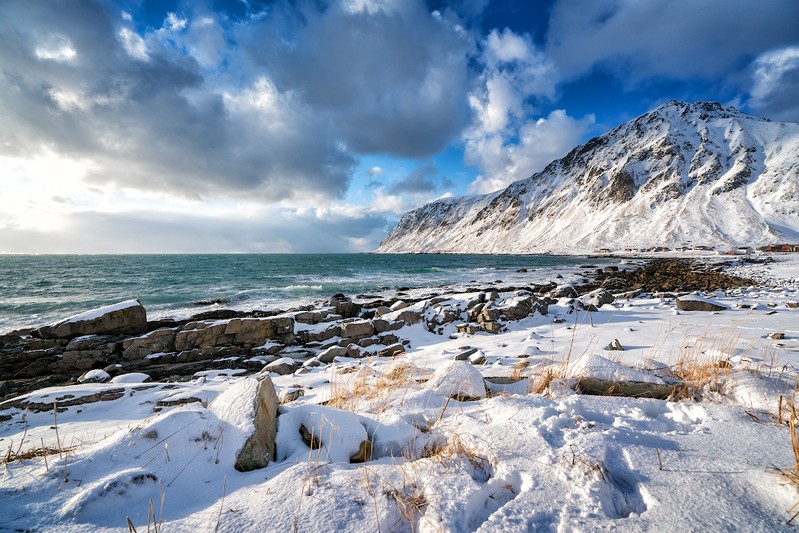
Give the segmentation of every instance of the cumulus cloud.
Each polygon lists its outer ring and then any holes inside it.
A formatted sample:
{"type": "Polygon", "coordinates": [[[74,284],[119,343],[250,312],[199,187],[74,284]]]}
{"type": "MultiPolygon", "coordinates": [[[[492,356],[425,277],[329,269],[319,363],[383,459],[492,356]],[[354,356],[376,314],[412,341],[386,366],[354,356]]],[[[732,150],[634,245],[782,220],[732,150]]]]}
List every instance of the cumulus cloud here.
{"type": "Polygon", "coordinates": [[[400,180],[396,182],[389,187],[388,192],[395,195],[406,194],[410,194],[429,193],[449,187],[453,185],[451,181],[445,177],[440,177],[438,168],[435,165],[429,164],[417,168],[400,180]]]}
{"type": "Polygon", "coordinates": [[[762,114],[779,120],[799,122],[799,64],[799,46],[792,46],[767,52],[758,57],[753,65],[753,83],[749,105],[762,114]]]}
{"type": "Polygon", "coordinates": [[[778,46],[796,42],[798,34],[799,4],[793,0],[765,0],[754,2],[747,0],[653,0],[642,2],[615,0],[608,2],[586,2],[579,0],[558,0],[552,8],[547,38],[547,51],[565,76],[574,77],[588,72],[597,65],[608,67],[632,82],[654,76],[666,76],[678,79],[696,78],[715,79],[735,69],[755,55],[778,46]]]}
{"type": "Polygon", "coordinates": [[[547,117],[522,124],[519,128],[517,140],[508,141],[499,135],[489,135],[485,137],[470,139],[467,145],[467,152],[470,162],[481,169],[482,173],[470,184],[469,193],[480,194],[491,192],[505,187],[514,181],[526,178],[539,171],[552,161],[563,156],[580,142],[589,131],[595,120],[593,115],[578,119],[568,116],[564,110],[554,110],[547,117]]]}
{"type": "Polygon", "coordinates": [[[106,7],[106,2],[72,2],[68,9],[55,10],[38,1],[0,4],[0,61],[3,66],[0,76],[0,112],[5,126],[0,134],[0,153],[25,157],[47,150],[67,157],[91,159],[94,169],[89,178],[98,183],[158,190],[197,197],[256,196],[266,203],[311,196],[332,198],[345,192],[356,161],[335,134],[328,119],[291,94],[277,90],[266,77],[253,77],[243,83],[230,84],[207,66],[217,64],[225,49],[217,21],[202,16],[189,22],[185,37],[195,44],[188,46],[172,33],[184,26],[180,19],[167,17],[165,27],[142,36],[134,31],[131,21],[106,7]]]}
{"type": "Polygon", "coordinates": [[[231,213],[215,217],[198,215],[143,211],[113,213],[97,211],[85,211],[73,213],[59,231],[0,225],[0,252],[31,253],[93,253],[99,250],[109,253],[225,253],[246,252],[279,253],[320,252],[362,252],[374,249],[385,234],[387,223],[385,217],[361,209],[356,213],[327,212],[314,210],[306,211],[274,207],[247,215],[231,213]]]}
{"type": "Polygon", "coordinates": [[[485,67],[470,97],[470,101],[475,114],[475,121],[465,134],[465,160],[480,170],[481,174],[470,184],[469,192],[475,194],[487,193],[504,187],[516,180],[528,177],[578,144],[595,120],[592,115],[579,120],[568,116],[564,110],[554,110],[546,117],[534,121],[537,105],[554,99],[559,76],[557,69],[544,53],[535,46],[530,35],[522,35],[506,29],[502,31],[493,30],[484,38],[480,60],[485,67]]]}
{"type": "Polygon", "coordinates": [[[306,3],[299,7],[278,2],[274,7],[271,16],[246,32],[253,61],[270,72],[279,90],[296,92],[315,109],[328,115],[347,147],[359,153],[377,153],[403,157],[423,158],[440,151],[465,127],[469,118],[467,100],[469,68],[468,61],[474,39],[459,26],[456,18],[429,11],[422,0],[354,0],[349,2],[324,4],[306,3]]]}

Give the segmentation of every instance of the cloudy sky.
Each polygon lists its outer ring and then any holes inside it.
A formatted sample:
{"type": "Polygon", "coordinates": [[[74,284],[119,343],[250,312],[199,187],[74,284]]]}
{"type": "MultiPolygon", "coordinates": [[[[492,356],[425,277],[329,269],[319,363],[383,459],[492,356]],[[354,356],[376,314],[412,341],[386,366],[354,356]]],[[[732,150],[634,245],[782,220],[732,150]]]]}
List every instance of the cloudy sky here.
{"type": "Polygon", "coordinates": [[[5,0],[0,3],[0,253],[325,252],[367,251],[375,248],[404,211],[443,196],[485,193],[530,175],[583,142],[670,99],[719,101],[774,120],[799,121],[799,3],[795,0],[270,0],[5,0]]]}

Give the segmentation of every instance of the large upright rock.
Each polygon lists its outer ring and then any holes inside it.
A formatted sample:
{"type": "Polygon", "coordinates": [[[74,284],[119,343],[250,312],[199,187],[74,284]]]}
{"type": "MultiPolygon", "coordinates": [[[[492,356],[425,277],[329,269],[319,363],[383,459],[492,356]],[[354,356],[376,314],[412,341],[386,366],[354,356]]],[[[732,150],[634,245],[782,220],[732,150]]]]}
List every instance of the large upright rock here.
{"type": "Polygon", "coordinates": [[[279,402],[275,389],[270,377],[264,376],[259,379],[249,377],[236,382],[211,402],[209,408],[217,417],[220,430],[224,432],[223,453],[229,457],[228,453],[235,454],[234,469],[243,472],[265,467],[275,456],[276,421],[279,402]]]}
{"type": "Polygon", "coordinates": [[[443,396],[447,396],[460,401],[467,401],[478,400],[486,397],[486,389],[482,374],[470,364],[465,361],[452,360],[438,368],[431,379],[427,383],[425,387],[443,396]]]}
{"type": "Polygon", "coordinates": [[[99,308],[73,316],[55,324],[38,328],[32,334],[41,338],[71,338],[86,335],[138,335],[147,331],[146,311],[138,300],[128,300],[119,303],[99,308]]]}

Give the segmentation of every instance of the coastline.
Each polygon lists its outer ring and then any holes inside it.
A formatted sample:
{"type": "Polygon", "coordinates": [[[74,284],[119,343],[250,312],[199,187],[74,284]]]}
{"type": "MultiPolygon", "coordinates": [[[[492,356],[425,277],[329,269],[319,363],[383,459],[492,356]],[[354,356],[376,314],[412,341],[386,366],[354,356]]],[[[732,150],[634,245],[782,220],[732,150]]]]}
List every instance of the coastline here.
{"type": "MultiPolygon", "coordinates": [[[[8,459],[37,448],[60,449],[60,442],[74,443],[65,460],[50,454],[50,467],[71,472],[45,477],[46,492],[32,490],[32,482],[45,467],[42,457],[6,462],[11,476],[0,484],[14,506],[36,505],[50,510],[51,519],[31,517],[13,523],[39,528],[121,527],[112,516],[91,511],[108,499],[96,490],[110,481],[137,489],[121,500],[137,525],[146,523],[147,498],[157,501],[158,483],[134,484],[129,471],[163,480],[168,528],[182,530],[218,521],[219,529],[337,527],[355,531],[390,530],[393,523],[410,529],[479,530],[553,529],[557,523],[589,529],[611,526],[638,531],[668,524],[676,529],[721,527],[718,517],[768,530],[785,529],[785,510],[796,502],[797,490],[768,468],[789,468],[793,461],[787,424],[799,362],[799,260],[793,256],[730,265],[725,259],[687,263],[658,256],[665,278],[646,272],[653,262],[634,257],[617,267],[583,269],[585,283],[535,286],[474,285],[466,292],[394,293],[390,299],[336,295],[323,304],[266,315],[234,311],[146,325],[147,333],[125,334],[112,341],[84,335],[68,339],[73,348],[51,361],[99,357],[90,367],[109,362],[96,352],[110,348],[121,368],[72,369],[65,383],[32,377],[33,391],[11,390],[0,406],[0,446],[8,446],[8,459]],[[280,400],[275,457],[264,470],[238,473],[231,460],[243,440],[228,420],[233,392],[268,375],[280,400]],[[188,497],[199,482],[216,488],[215,494],[188,497]],[[163,437],[169,444],[170,461],[152,445],[163,437]],[[60,434],[52,432],[55,400],[60,434]],[[181,427],[205,420],[188,435],[181,427]],[[696,490],[697,472],[703,472],[703,491],[696,490]],[[222,506],[237,510],[217,517],[222,506]]],[[[43,351],[48,331],[27,340],[43,351]]],[[[0,524],[14,520],[8,509],[0,511],[0,524]]],[[[4,350],[16,341],[3,337],[4,350]]]]}

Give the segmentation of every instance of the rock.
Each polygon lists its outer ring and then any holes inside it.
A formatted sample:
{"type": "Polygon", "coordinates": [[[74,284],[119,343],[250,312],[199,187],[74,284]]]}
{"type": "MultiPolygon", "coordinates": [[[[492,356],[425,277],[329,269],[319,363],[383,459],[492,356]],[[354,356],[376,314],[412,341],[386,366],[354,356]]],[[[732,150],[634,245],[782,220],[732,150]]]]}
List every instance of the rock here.
{"type": "Polygon", "coordinates": [[[456,327],[457,332],[462,333],[473,335],[481,330],[480,326],[473,324],[458,324],[456,327]]]}
{"type": "Polygon", "coordinates": [[[606,304],[613,303],[616,298],[607,290],[601,288],[590,292],[581,298],[580,299],[586,308],[590,305],[593,305],[599,308],[606,304]]]}
{"type": "Polygon", "coordinates": [[[103,370],[95,369],[87,372],[80,376],[77,381],[80,383],[105,383],[111,380],[111,376],[103,370]]]}
{"type": "Polygon", "coordinates": [[[402,321],[408,325],[413,325],[419,323],[422,319],[422,313],[408,309],[404,309],[406,310],[402,310],[396,318],[397,321],[402,321]]]}
{"type": "Polygon", "coordinates": [[[409,305],[409,304],[401,300],[396,300],[390,307],[391,311],[396,311],[404,309],[410,306],[409,305]]]}
{"type": "Polygon", "coordinates": [[[262,345],[271,340],[277,341],[284,344],[291,344],[294,339],[294,319],[290,317],[271,317],[269,318],[235,318],[227,320],[213,321],[200,321],[187,323],[175,336],[175,351],[198,349],[204,350],[208,348],[221,346],[262,345]]]}
{"type": "Polygon", "coordinates": [[[373,326],[376,333],[382,333],[386,332],[400,329],[404,326],[404,322],[400,321],[393,321],[379,318],[372,321],[373,326]]]}
{"type": "Polygon", "coordinates": [[[88,311],[68,318],[51,326],[44,326],[33,331],[34,336],[42,338],[70,338],[85,335],[138,335],[147,331],[146,311],[138,299],[126,301],[88,311]]]}
{"type": "Polygon", "coordinates": [[[383,357],[392,357],[400,354],[405,352],[405,348],[402,344],[396,343],[398,344],[393,344],[385,348],[378,351],[378,356],[383,357]]]}
{"type": "Polygon", "coordinates": [[[369,321],[357,321],[353,322],[346,322],[341,325],[341,337],[356,340],[370,337],[375,333],[373,323],[369,321]]]}
{"type": "Polygon", "coordinates": [[[388,333],[384,333],[377,336],[380,342],[380,343],[387,346],[392,344],[399,343],[401,339],[397,335],[388,333]]]}
{"type": "Polygon", "coordinates": [[[486,331],[490,333],[494,333],[495,334],[500,332],[504,326],[501,322],[486,322],[482,324],[482,328],[486,331]]]}
{"type": "Polygon", "coordinates": [[[502,315],[503,315],[509,320],[520,320],[529,316],[533,309],[533,298],[530,296],[520,296],[507,300],[499,309],[502,315]]]}
{"type": "Polygon", "coordinates": [[[283,357],[268,364],[262,369],[262,373],[272,372],[281,375],[286,375],[291,374],[296,370],[299,365],[294,359],[287,357],[283,357]]]}
{"type": "Polygon", "coordinates": [[[454,360],[459,361],[463,361],[468,360],[470,356],[478,351],[476,348],[468,348],[459,353],[454,356],[454,360]]]}
{"type": "Polygon", "coordinates": [[[775,332],[767,334],[767,338],[774,340],[780,340],[785,339],[785,334],[781,332],[775,332]]]}
{"type": "Polygon", "coordinates": [[[303,388],[291,387],[292,388],[282,389],[278,396],[280,404],[284,404],[292,402],[304,396],[305,392],[303,388]]]}
{"type": "Polygon", "coordinates": [[[361,358],[365,357],[365,353],[360,346],[354,343],[350,343],[346,348],[346,356],[353,358],[361,358]]]}
{"type": "Polygon", "coordinates": [[[392,313],[392,311],[389,307],[385,306],[380,306],[375,309],[375,317],[379,317],[392,313]]]}
{"type": "Polygon", "coordinates": [[[684,311],[702,311],[707,312],[722,311],[729,308],[711,300],[689,295],[684,297],[678,298],[676,301],[677,308],[684,311]]]}
{"type": "Polygon", "coordinates": [[[468,361],[473,365],[483,365],[487,359],[484,353],[480,350],[476,350],[476,351],[468,356],[468,361]]]}
{"type": "Polygon", "coordinates": [[[612,351],[624,351],[623,347],[618,340],[619,339],[614,339],[609,345],[604,348],[605,350],[612,351]]]}
{"type": "Polygon", "coordinates": [[[236,454],[235,469],[242,472],[263,468],[274,458],[275,451],[276,421],[279,401],[272,381],[267,375],[260,379],[248,378],[232,386],[215,399],[212,404],[225,427],[229,430],[232,425],[245,436],[243,445],[236,454]]]}
{"type": "MultiPolygon", "coordinates": [[[[55,402],[57,409],[102,401],[112,401],[124,397],[126,392],[124,388],[109,388],[95,393],[76,397],[70,394],[57,398],[55,402]]],[[[54,401],[40,402],[32,402],[27,396],[22,398],[14,399],[0,403],[0,410],[13,407],[34,412],[43,412],[52,411],[54,406],[54,401]]]]}
{"type": "Polygon", "coordinates": [[[332,363],[336,357],[343,357],[347,355],[347,351],[345,347],[333,346],[321,352],[317,357],[320,362],[327,364],[332,363]]]}
{"type": "Polygon", "coordinates": [[[441,395],[461,401],[471,401],[486,398],[486,390],[483,378],[479,371],[470,364],[464,361],[450,361],[437,369],[433,376],[426,384],[427,388],[441,395]]]}
{"type": "Polygon", "coordinates": [[[156,353],[169,352],[175,351],[175,337],[177,332],[177,328],[162,328],[150,332],[140,337],[128,338],[123,341],[123,358],[127,360],[133,360],[142,359],[149,355],[156,353]]]}
{"type": "Polygon", "coordinates": [[[360,305],[347,301],[345,302],[340,302],[336,304],[336,314],[340,315],[343,318],[351,318],[359,316],[362,309],[360,305]]]}
{"type": "Polygon", "coordinates": [[[303,343],[318,342],[323,342],[339,336],[341,335],[342,331],[340,325],[331,325],[331,326],[321,331],[302,330],[298,331],[298,335],[303,343]]]}
{"type": "Polygon", "coordinates": [[[361,443],[358,451],[350,457],[350,463],[363,463],[371,460],[372,456],[373,450],[372,442],[367,439],[360,442],[361,443]]]}

